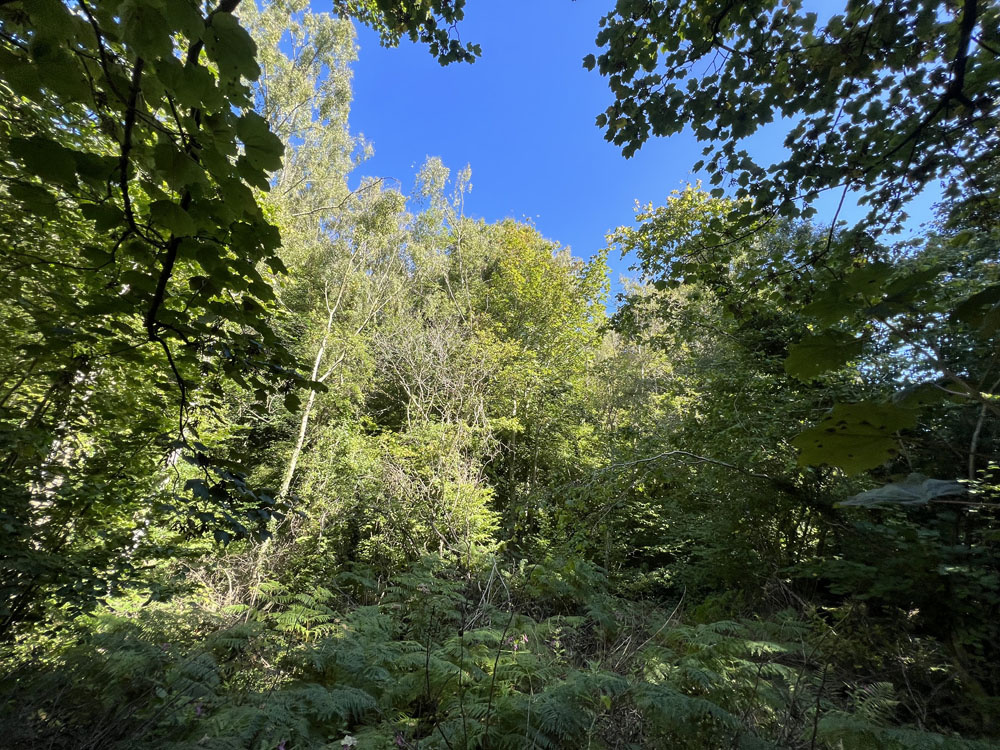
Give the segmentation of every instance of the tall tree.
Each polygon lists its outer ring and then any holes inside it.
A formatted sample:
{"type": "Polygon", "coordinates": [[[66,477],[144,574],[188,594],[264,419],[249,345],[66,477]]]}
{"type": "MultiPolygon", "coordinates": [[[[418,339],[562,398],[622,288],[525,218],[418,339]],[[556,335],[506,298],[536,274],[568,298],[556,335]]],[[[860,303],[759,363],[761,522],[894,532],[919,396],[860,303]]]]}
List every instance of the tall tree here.
{"type": "MultiPolygon", "coordinates": [[[[13,624],[48,591],[85,591],[92,602],[110,568],[125,566],[127,557],[114,561],[114,542],[92,544],[88,536],[145,534],[144,525],[165,514],[171,527],[229,538],[261,529],[275,508],[272,495],[249,488],[241,465],[211,443],[229,387],[236,385],[264,401],[271,393],[303,387],[308,375],[277,329],[280,307],[273,284],[287,270],[279,255],[281,234],[261,202],[282,165],[283,142],[268,126],[266,95],[258,101],[252,83],[275,57],[262,56],[235,14],[240,0],[219,3],[101,0],[22,2],[0,4],[0,180],[4,218],[0,236],[4,319],[2,457],[6,546],[4,628],[13,624]],[[86,576],[69,570],[76,542],[93,551],[86,576]],[[155,467],[178,468],[187,489],[176,493],[171,483],[152,479],[155,467]]],[[[442,63],[475,58],[476,48],[449,39],[450,26],[462,18],[463,0],[436,0],[416,7],[401,3],[335,3],[338,13],[358,15],[391,42],[404,33],[427,42],[442,63]]],[[[272,69],[271,74],[303,92],[325,76],[295,81],[272,69]]],[[[294,140],[294,120],[278,131],[294,140]]],[[[333,69],[330,87],[344,71],[333,69]]]]}
{"type": "MultiPolygon", "coordinates": [[[[723,211],[703,214],[679,253],[668,229],[660,246],[647,245],[643,265],[664,283],[682,278],[710,282],[718,275],[717,255],[780,218],[814,216],[817,197],[836,190],[842,207],[849,193],[871,209],[853,228],[841,226],[838,207],[825,234],[801,239],[786,250],[784,271],[763,253],[751,265],[756,284],[771,286],[777,294],[800,300],[811,331],[789,354],[788,370],[806,381],[845,362],[874,338],[906,348],[930,387],[946,387],[971,407],[997,416],[996,389],[988,376],[989,364],[969,370],[946,357],[933,323],[943,315],[976,320],[980,336],[991,340],[998,330],[988,321],[998,292],[980,266],[966,266],[968,286],[941,309],[942,287],[958,269],[924,255],[924,266],[888,262],[905,256],[905,248],[888,249],[881,237],[900,228],[908,201],[938,179],[944,181],[946,200],[963,198],[982,216],[995,210],[991,166],[997,147],[1000,64],[997,60],[998,8],[996,2],[916,0],[847,3],[844,10],[821,20],[797,1],[744,3],[662,0],[641,6],[622,0],[606,18],[597,42],[607,49],[584,62],[607,75],[616,101],[598,120],[609,138],[631,155],[649,136],[676,133],[689,126],[706,145],[707,166],[717,199],[723,197],[725,176],[731,176],[734,201],[723,211]],[[756,164],[739,143],[780,116],[794,120],[785,142],[787,157],[767,167],[756,164]]],[[[900,399],[895,403],[840,404],[825,422],[799,440],[803,462],[832,464],[855,472],[881,464],[895,448],[895,434],[917,424],[921,401],[900,399]],[[844,439],[822,439],[832,426],[844,439]]]]}

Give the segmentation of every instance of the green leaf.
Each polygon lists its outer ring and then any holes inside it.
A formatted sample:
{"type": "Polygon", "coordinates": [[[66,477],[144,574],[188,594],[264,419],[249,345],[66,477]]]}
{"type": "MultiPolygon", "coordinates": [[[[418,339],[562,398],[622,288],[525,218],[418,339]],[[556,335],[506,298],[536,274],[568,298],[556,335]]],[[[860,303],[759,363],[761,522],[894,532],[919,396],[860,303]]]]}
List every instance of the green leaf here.
{"type": "Polygon", "coordinates": [[[103,203],[99,204],[84,204],[81,209],[83,215],[95,222],[95,229],[100,232],[105,232],[114,228],[122,225],[124,221],[124,213],[118,206],[108,203],[103,203]]]}
{"type": "Polygon", "coordinates": [[[841,295],[839,286],[831,286],[812,302],[803,308],[804,313],[823,325],[832,325],[839,322],[856,311],[859,307],[856,303],[841,295]]]}
{"type": "Polygon", "coordinates": [[[820,334],[808,336],[799,342],[791,345],[784,366],[787,373],[799,379],[807,382],[826,372],[836,369],[861,353],[864,345],[864,340],[840,331],[827,331],[820,334]]]}
{"type": "Polygon", "coordinates": [[[220,75],[224,78],[236,80],[241,76],[250,80],[256,80],[261,73],[256,61],[257,47],[246,30],[241,27],[235,16],[230,13],[220,12],[212,16],[210,25],[205,34],[205,49],[207,54],[219,67],[220,75]]]}
{"type": "Polygon", "coordinates": [[[893,281],[886,290],[887,295],[894,301],[902,302],[920,298],[927,294],[934,294],[938,289],[937,285],[927,283],[935,280],[940,275],[941,271],[938,267],[932,267],[908,274],[893,281]]]}
{"type": "Polygon", "coordinates": [[[112,255],[99,247],[88,245],[81,249],[80,254],[89,262],[99,266],[103,265],[111,261],[112,255]]]}
{"type": "Polygon", "coordinates": [[[207,68],[201,65],[185,65],[174,56],[157,61],[156,67],[159,78],[179,103],[190,108],[214,110],[222,106],[224,99],[222,92],[216,85],[215,78],[207,68]]]}
{"type": "Polygon", "coordinates": [[[237,135],[244,144],[246,158],[254,168],[272,171],[281,168],[284,147],[280,139],[271,132],[266,120],[255,112],[250,111],[241,116],[237,123],[237,135]]]}
{"type": "Polygon", "coordinates": [[[253,193],[242,181],[234,178],[219,180],[220,189],[225,196],[225,206],[232,211],[242,213],[245,217],[252,218],[257,215],[259,208],[253,193]]]}
{"type": "Polygon", "coordinates": [[[185,489],[190,492],[196,497],[203,499],[208,499],[210,495],[209,489],[203,479],[193,478],[195,479],[188,479],[185,483],[185,489]]]}
{"type": "Polygon", "coordinates": [[[213,532],[213,536],[216,541],[226,546],[234,537],[229,533],[225,531],[216,528],[213,532]]]}
{"type": "Polygon", "coordinates": [[[1000,326],[1000,284],[994,284],[972,295],[955,307],[951,314],[951,319],[957,322],[964,323],[986,335],[992,335],[1000,326]]]}
{"type": "Polygon", "coordinates": [[[194,222],[188,213],[177,204],[169,200],[157,200],[150,205],[150,210],[153,221],[166,228],[175,236],[182,236],[194,234],[195,230],[194,222]]]}
{"type": "Polygon", "coordinates": [[[76,186],[76,165],[72,151],[49,139],[38,137],[32,138],[11,138],[10,143],[10,154],[21,161],[28,170],[45,182],[55,183],[67,187],[76,186]]]}
{"type": "Polygon", "coordinates": [[[154,151],[154,161],[157,169],[172,188],[179,190],[197,182],[204,182],[204,173],[201,167],[186,153],[167,140],[156,144],[154,151]]]}
{"type": "Polygon", "coordinates": [[[39,67],[28,60],[26,55],[16,55],[5,49],[0,49],[0,75],[16,94],[36,99],[41,97],[40,89],[41,83],[39,75],[39,67]]]}
{"type": "Polygon", "coordinates": [[[205,24],[197,3],[192,0],[168,0],[162,7],[162,11],[172,30],[180,31],[191,40],[199,38],[204,30],[205,24]]]}
{"type": "Polygon", "coordinates": [[[26,211],[36,215],[48,218],[53,218],[59,215],[59,210],[54,196],[42,186],[28,183],[16,183],[10,186],[9,191],[11,197],[22,202],[26,211]]]}
{"type": "Polygon", "coordinates": [[[138,270],[130,269],[122,273],[121,277],[121,281],[129,287],[131,292],[152,293],[157,285],[157,278],[149,273],[144,273],[138,270]]]}
{"type": "Polygon", "coordinates": [[[801,433],[791,441],[800,452],[799,465],[828,465],[840,468],[850,475],[879,466],[894,455],[897,450],[896,432],[916,425],[916,411],[899,406],[870,402],[863,402],[854,404],[836,404],[832,411],[820,424],[801,433]]]}
{"type": "Polygon", "coordinates": [[[957,397],[950,394],[944,389],[938,387],[933,383],[923,383],[910,386],[893,394],[892,399],[893,403],[904,408],[915,409],[920,409],[929,405],[938,404],[957,397]]]}
{"type": "Polygon", "coordinates": [[[122,9],[122,22],[123,32],[126,43],[134,49],[138,56],[149,60],[171,56],[173,47],[171,33],[172,29],[159,9],[152,4],[141,0],[129,0],[122,9]]]}
{"type": "Polygon", "coordinates": [[[26,4],[26,9],[30,14],[33,24],[52,38],[64,41],[71,39],[74,34],[74,18],[65,4],[56,0],[33,0],[30,4],[26,4]]]}
{"type": "Polygon", "coordinates": [[[73,158],[76,163],[76,169],[81,178],[93,185],[100,186],[108,182],[119,165],[119,159],[113,156],[105,155],[89,152],[73,152],[73,158]]]}
{"type": "Polygon", "coordinates": [[[871,263],[853,271],[845,277],[844,282],[851,291],[869,296],[877,296],[881,294],[892,272],[892,267],[884,263],[871,263]]]}
{"type": "Polygon", "coordinates": [[[246,155],[241,155],[237,160],[237,171],[240,176],[246,183],[255,188],[264,192],[270,191],[270,184],[268,181],[267,174],[264,170],[253,165],[246,155]]]}
{"type": "Polygon", "coordinates": [[[78,60],[67,52],[62,46],[48,50],[43,54],[40,49],[41,45],[33,45],[33,55],[38,74],[39,81],[60,96],[66,99],[76,101],[88,101],[91,97],[91,89],[83,69],[78,60]]]}

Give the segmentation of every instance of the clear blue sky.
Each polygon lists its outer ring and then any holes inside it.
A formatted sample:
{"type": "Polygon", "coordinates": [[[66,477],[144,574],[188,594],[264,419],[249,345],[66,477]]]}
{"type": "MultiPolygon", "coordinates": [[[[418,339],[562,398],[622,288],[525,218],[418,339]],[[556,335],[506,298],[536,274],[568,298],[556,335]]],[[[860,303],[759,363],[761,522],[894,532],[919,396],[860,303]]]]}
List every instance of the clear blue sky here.
{"type": "MultiPolygon", "coordinates": [[[[604,246],[604,235],[618,225],[632,223],[634,200],[660,202],[691,178],[689,170],[699,147],[691,136],[651,141],[633,158],[625,161],[618,148],[606,142],[593,120],[611,101],[605,78],[582,69],[581,58],[594,51],[598,20],[612,4],[609,0],[475,0],[467,5],[466,18],[459,28],[462,40],[482,44],[483,56],[473,64],[439,65],[424,47],[405,41],[396,49],[381,48],[374,32],[358,27],[359,58],[355,67],[351,128],[373,143],[376,155],[360,168],[360,174],[397,177],[406,191],[412,185],[414,172],[427,156],[439,156],[454,172],[470,163],[473,189],[466,202],[466,213],[492,221],[508,217],[531,220],[545,237],[572,247],[575,256],[588,257],[604,246]]],[[[625,270],[616,257],[610,259],[617,270],[625,270]]]]}
{"type": "MultiPolygon", "coordinates": [[[[582,69],[581,58],[596,50],[594,43],[600,17],[614,4],[610,0],[471,0],[460,28],[461,40],[482,44],[483,57],[473,64],[439,65],[425,47],[405,41],[396,49],[382,49],[375,34],[363,27],[358,27],[359,59],[355,65],[351,129],[373,143],[376,154],[355,174],[397,178],[406,192],[412,186],[415,171],[427,156],[439,156],[454,172],[470,163],[473,189],[466,203],[466,213],[492,221],[508,217],[531,220],[545,237],[571,247],[575,255],[586,258],[604,246],[605,233],[617,226],[632,223],[634,201],[663,203],[670,191],[698,178],[689,169],[700,157],[701,146],[689,133],[651,140],[630,160],[623,159],[618,148],[606,142],[593,120],[612,100],[604,77],[582,69]]],[[[755,135],[750,151],[762,160],[780,156],[780,132],[755,135]]],[[[819,223],[832,220],[836,199],[820,205],[819,223]]],[[[610,257],[615,276],[626,271],[627,261],[610,257]]],[[[855,218],[858,213],[849,209],[840,218],[855,218]]]]}

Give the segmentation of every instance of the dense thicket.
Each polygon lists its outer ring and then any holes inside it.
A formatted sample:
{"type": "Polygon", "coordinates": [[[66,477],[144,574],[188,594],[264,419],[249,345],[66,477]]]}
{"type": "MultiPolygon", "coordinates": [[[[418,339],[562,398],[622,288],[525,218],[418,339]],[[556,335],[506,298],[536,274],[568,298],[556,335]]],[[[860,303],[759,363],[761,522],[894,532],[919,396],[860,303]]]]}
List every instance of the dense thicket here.
{"type": "Polygon", "coordinates": [[[995,188],[995,3],[849,2],[846,13],[819,22],[794,3],[618,2],[598,40],[617,101],[602,122],[627,149],[687,122],[718,151],[711,169],[736,178],[731,194],[688,186],[611,234],[606,249],[585,262],[523,222],[475,220],[463,210],[472,175],[428,159],[412,189],[371,179],[349,190],[348,177],[370,148],[348,129],[354,18],[377,27],[389,44],[408,34],[445,62],[471,61],[479,52],[450,34],[464,3],[335,2],[336,16],[311,12],[305,0],[249,5],[147,0],[0,1],[0,571],[0,746],[66,748],[751,748],[989,748],[1000,737],[998,491],[998,219],[995,188]],[[778,110],[803,118],[788,140],[794,159],[767,172],[736,157],[733,144],[778,110]],[[892,240],[903,198],[938,176],[950,182],[935,222],[917,240],[892,240]],[[809,197],[834,186],[868,191],[872,214],[856,226],[811,224],[809,197]],[[608,255],[634,257],[636,280],[609,301],[608,255]],[[727,71],[699,83],[689,67],[711,53],[727,71]],[[687,79],[687,99],[669,80],[687,79]]]}

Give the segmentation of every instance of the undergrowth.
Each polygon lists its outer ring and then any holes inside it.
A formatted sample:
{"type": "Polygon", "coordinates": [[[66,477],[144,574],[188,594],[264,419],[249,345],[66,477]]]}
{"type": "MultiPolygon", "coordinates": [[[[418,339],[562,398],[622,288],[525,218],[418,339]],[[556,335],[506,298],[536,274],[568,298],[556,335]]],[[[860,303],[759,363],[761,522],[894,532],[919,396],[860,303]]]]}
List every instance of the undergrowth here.
{"type": "Polygon", "coordinates": [[[389,581],[379,583],[361,568],[334,576],[327,586],[300,590],[293,584],[271,581],[261,586],[254,604],[215,606],[208,595],[189,595],[183,607],[130,598],[117,600],[105,611],[8,648],[0,721],[7,728],[0,743],[8,747],[221,749],[286,750],[305,748],[493,748],[987,748],[990,744],[941,735],[907,720],[901,686],[848,674],[836,651],[838,614],[785,610],[764,618],[739,618],[700,622],[680,601],[671,610],[616,597],[599,568],[562,560],[461,571],[430,556],[389,581]]]}

